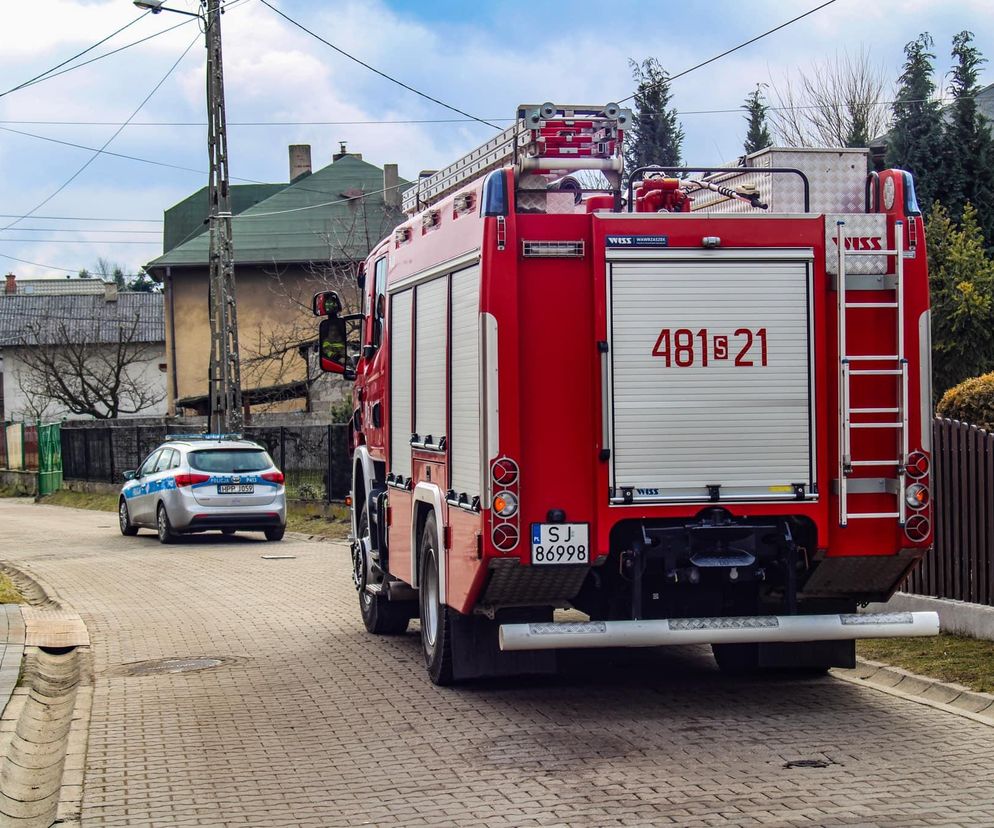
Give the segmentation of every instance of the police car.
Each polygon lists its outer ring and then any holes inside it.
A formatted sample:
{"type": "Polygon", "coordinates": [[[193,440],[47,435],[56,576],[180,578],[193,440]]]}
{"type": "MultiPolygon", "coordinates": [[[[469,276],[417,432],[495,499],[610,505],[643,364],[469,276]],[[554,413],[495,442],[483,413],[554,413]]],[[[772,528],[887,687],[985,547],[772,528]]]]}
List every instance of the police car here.
{"type": "Polygon", "coordinates": [[[166,441],[148,455],[137,470],[123,473],[127,481],[122,488],[119,504],[119,520],[121,533],[132,537],[141,528],[156,529],[161,543],[171,543],[178,534],[218,530],[229,535],[239,530],[264,532],[268,541],[279,541],[285,536],[286,504],[284,477],[263,447],[238,435],[205,434],[201,435],[167,435],[166,441]]]}

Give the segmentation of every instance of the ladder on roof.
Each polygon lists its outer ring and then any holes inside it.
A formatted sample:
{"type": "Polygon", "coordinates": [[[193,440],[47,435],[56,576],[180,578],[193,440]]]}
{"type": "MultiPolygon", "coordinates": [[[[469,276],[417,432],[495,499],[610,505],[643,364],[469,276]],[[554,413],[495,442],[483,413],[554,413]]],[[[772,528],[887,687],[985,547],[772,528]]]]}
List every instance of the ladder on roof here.
{"type": "Polygon", "coordinates": [[[838,289],[839,417],[839,465],[838,472],[839,524],[844,527],[852,519],[896,519],[901,527],[905,526],[907,511],[904,492],[909,452],[908,395],[909,385],[908,362],[905,355],[903,221],[895,221],[893,249],[867,251],[846,249],[845,221],[837,221],[838,289]],[[848,314],[869,308],[885,308],[893,311],[896,318],[896,354],[851,353],[847,342],[848,314]],[[850,301],[846,288],[846,261],[850,256],[893,256],[895,260],[894,281],[883,289],[894,293],[893,300],[869,302],[850,301]],[[868,467],[888,468],[895,471],[896,478],[885,478],[888,491],[897,497],[897,507],[895,512],[872,512],[850,511],[850,498],[860,495],[881,493],[881,488],[858,483],[866,478],[851,478],[855,469],[868,467]],[[892,376],[898,381],[894,406],[853,408],[851,402],[852,380],[863,382],[892,376]],[[852,431],[865,429],[878,429],[896,434],[891,451],[899,456],[878,458],[853,457],[852,431]]]}
{"type": "Polygon", "coordinates": [[[591,169],[621,178],[623,134],[632,118],[632,112],[612,102],[606,105],[558,105],[546,103],[541,105],[519,105],[514,124],[444,169],[425,175],[403,193],[402,206],[406,213],[413,215],[466,184],[494,170],[515,163],[520,171],[551,172],[591,169]]]}

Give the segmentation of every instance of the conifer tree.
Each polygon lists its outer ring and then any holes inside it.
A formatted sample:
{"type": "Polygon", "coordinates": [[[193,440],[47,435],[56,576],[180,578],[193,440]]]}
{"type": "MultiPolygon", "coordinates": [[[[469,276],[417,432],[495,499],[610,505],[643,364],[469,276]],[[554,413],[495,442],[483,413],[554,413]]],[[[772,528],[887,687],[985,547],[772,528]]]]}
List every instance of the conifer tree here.
{"type": "Polygon", "coordinates": [[[627,172],[647,165],[676,166],[681,165],[681,149],[684,133],[674,108],[670,108],[671,95],[668,75],[656,59],[649,57],[640,64],[633,60],[629,61],[637,87],[634,100],[637,111],[632,125],[626,137],[625,164],[627,172]]]}
{"type": "Polygon", "coordinates": [[[772,141],[766,120],[768,108],[763,97],[761,89],[765,84],[757,84],[756,89],[746,97],[745,102],[741,108],[746,110],[746,117],[748,128],[744,144],[744,150],[747,155],[770,146],[772,141]]]}
{"type": "Polygon", "coordinates": [[[991,135],[991,125],[978,110],[975,96],[980,90],[978,79],[979,67],[986,62],[976,47],[972,45],[973,33],[963,30],[953,38],[952,54],[954,61],[951,71],[950,90],[954,99],[949,108],[949,116],[944,127],[943,182],[945,192],[941,197],[953,218],[958,220],[963,216],[965,204],[970,203],[976,210],[976,221],[988,247],[994,245],[994,142],[991,135]]]}
{"type": "Polygon", "coordinates": [[[933,79],[933,61],[936,57],[930,50],[934,42],[928,33],[923,33],[905,46],[906,59],[893,106],[894,123],[890,136],[887,162],[889,166],[907,170],[915,176],[917,198],[924,212],[928,212],[939,191],[941,174],[938,163],[942,148],[942,122],[939,104],[935,97],[936,88],[933,79]]]}

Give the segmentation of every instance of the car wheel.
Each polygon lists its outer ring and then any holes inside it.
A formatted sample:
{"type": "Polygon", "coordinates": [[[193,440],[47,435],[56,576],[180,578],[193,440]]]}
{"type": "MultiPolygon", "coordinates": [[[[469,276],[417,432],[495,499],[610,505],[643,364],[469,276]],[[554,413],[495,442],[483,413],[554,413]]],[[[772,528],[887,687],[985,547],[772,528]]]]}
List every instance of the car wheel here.
{"type": "Polygon", "coordinates": [[[176,537],[169,519],[165,506],[160,503],[157,510],[157,532],[160,543],[165,544],[173,543],[176,537]]]}
{"type": "Polygon", "coordinates": [[[138,528],[131,523],[129,511],[126,499],[122,497],[120,500],[118,513],[119,515],[119,523],[121,534],[125,536],[135,536],[138,532],[138,528]]]}
{"type": "Polygon", "coordinates": [[[437,525],[435,516],[432,512],[425,521],[420,544],[420,564],[419,599],[422,649],[428,674],[434,684],[445,687],[453,683],[452,654],[452,634],[450,622],[450,609],[441,602],[439,571],[439,552],[437,548],[437,525]]]}
{"type": "Polygon", "coordinates": [[[379,635],[398,635],[405,632],[412,616],[413,602],[404,602],[390,601],[387,596],[381,593],[372,594],[367,589],[369,567],[365,557],[365,549],[369,549],[370,535],[367,506],[364,506],[358,525],[358,536],[352,549],[353,559],[353,578],[358,594],[360,610],[364,625],[368,632],[379,635]]]}
{"type": "Polygon", "coordinates": [[[265,536],[268,541],[280,541],[283,539],[285,532],[285,526],[276,527],[265,529],[265,536]]]}

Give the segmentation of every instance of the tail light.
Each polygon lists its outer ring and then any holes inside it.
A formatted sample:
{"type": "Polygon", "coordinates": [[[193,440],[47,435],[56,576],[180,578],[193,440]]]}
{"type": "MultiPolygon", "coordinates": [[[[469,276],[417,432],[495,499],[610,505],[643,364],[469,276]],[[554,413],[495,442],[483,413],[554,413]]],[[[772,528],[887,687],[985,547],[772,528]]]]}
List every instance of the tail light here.
{"type": "Polygon", "coordinates": [[[493,495],[491,505],[491,541],[499,551],[508,552],[516,547],[520,539],[518,507],[519,477],[519,470],[516,462],[507,457],[501,457],[491,464],[491,475],[492,485],[500,490],[493,495]]]}
{"type": "Polygon", "coordinates": [[[175,476],[175,482],[178,487],[189,486],[210,481],[210,475],[206,474],[191,473],[189,474],[182,473],[175,476]]]}
{"type": "Polygon", "coordinates": [[[280,471],[275,471],[273,472],[266,472],[261,475],[262,479],[271,482],[282,485],[285,480],[284,474],[280,471]]]}

